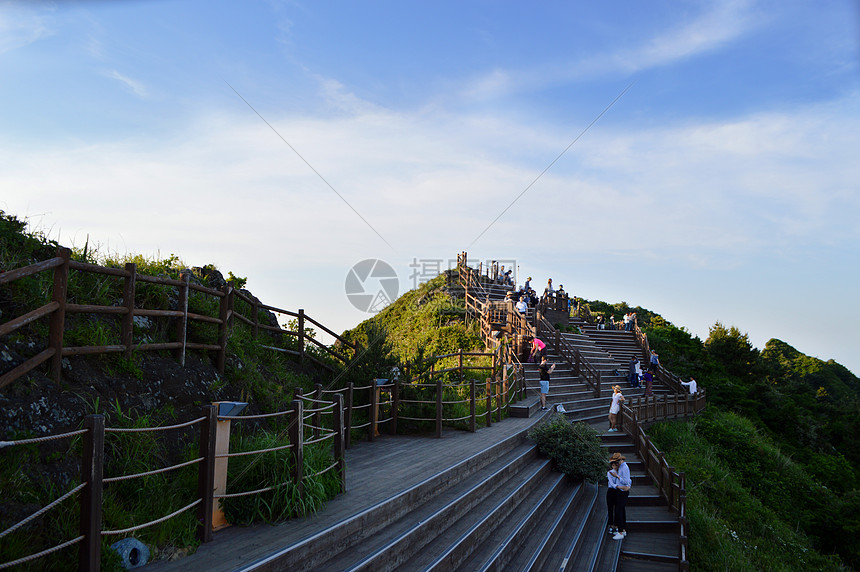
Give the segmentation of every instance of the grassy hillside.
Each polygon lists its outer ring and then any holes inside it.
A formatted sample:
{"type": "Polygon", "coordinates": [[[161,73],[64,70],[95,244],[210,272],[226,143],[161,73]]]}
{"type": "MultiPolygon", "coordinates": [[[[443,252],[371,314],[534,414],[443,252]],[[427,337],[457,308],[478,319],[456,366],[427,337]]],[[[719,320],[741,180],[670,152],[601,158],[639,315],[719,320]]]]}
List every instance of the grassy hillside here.
{"type": "Polygon", "coordinates": [[[379,313],[350,330],[344,332],[343,337],[358,342],[364,347],[371,347],[377,355],[376,363],[391,365],[410,366],[416,372],[422,369],[421,361],[428,357],[464,351],[483,351],[484,347],[475,325],[468,327],[465,322],[465,310],[460,299],[456,297],[459,289],[455,286],[449,287],[443,274],[406,293],[379,313]]]}
{"type": "MultiPolygon", "coordinates": [[[[0,389],[0,440],[20,440],[79,429],[86,414],[104,414],[108,428],[134,428],[173,425],[200,417],[201,406],[217,400],[249,401],[248,413],[264,413],[287,410],[295,389],[311,390],[315,382],[328,383],[331,376],[310,364],[300,365],[294,359],[263,347],[273,342],[269,334],[255,338],[251,329],[237,322],[228,341],[226,367],[222,376],[214,366],[212,353],[188,351],[183,367],[166,351],[134,352],[129,360],[118,354],[65,357],[59,387],[41,366],[0,389]]],[[[5,495],[0,506],[0,532],[63,495],[80,477],[81,438],[0,448],[0,487],[5,495]]],[[[105,487],[103,527],[111,531],[158,519],[195,500],[197,467],[191,466],[139,480],[122,481],[105,487]]],[[[197,439],[191,430],[172,433],[110,434],[106,437],[105,475],[122,475],[138,473],[196,458],[197,439]]],[[[270,494],[228,501],[226,508],[232,523],[274,520],[311,511],[337,492],[337,484],[322,479],[306,486],[303,498],[287,487],[270,494]]],[[[0,540],[0,562],[12,561],[77,536],[78,504],[69,500],[0,540]]],[[[58,246],[40,234],[29,232],[25,223],[0,210],[0,272],[52,258],[58,246]]],[[[48,271],[0,287],[0,324],[50,302],[52,279],[48,271]]],[[[152,548],[154,559],[194,548],[195,520],[193,510],[135,535],[152,548]]],[[[247,456],[230,463],[230,482],[242,491],[270,485],[276,475],[287,481],[289,465],[288,454],[272,453],[263,458],[247,456]]],[[[47,347],[48,321],[41,318],[0,339],[0,375],[47,347]]],[[[111,315],[67,314],[65,343],[80,346],[120,344],[118,320],[111,315]]],[[[72,272],[69,281],[69,300],[78,304],[118,305],[122,296],[122,281],[98,275],[72,272]]],[[[175,256],[154,260],[137,255],[116,259],[86,247],[72,251],[73,259],[117,268],[134,261],[140,274],[176,278],[185,265],[175,256]]],[[[244,450],[263,449],[284,438],[283,422],[263,421],[233,426],[244,450]]],[[[135,338],[156,342],[168,341],[173,331],[169,320],[148,319],[135,326],[135,338]]],[[[168,307],[174,289],[143,283],[136,291],[145,307],[168,307]]],[[[64,569],[78,558],[76,546],[55,553],[22,569],[64,569]]],[[[191,294],[189,311],[217,315],[211,301],[191,294]]],[[[331,463],[310,447],[304,457],[316,471],[331,463]]],[[[211,265],[200,268],[194,279],[207,286],[218,274],[211,265]]],[[[122,569],[107,546],[104,538],[102,570],[122,569]]],[[[206,323],[192,333],[213,343],[217,332],[206,323]]]]}
{"type": "Polygon", "coordinates": [[[860,528],[860,496],[857,491],[860,450],[856,440],[860,421],[860,380],[840,364],[807,356],[784,342],[773,338],[759,351],[738,328],[715,324],[704,342],[652,312],[642,311],[650,345],[660,354],[661,362],[678,375],[695,377],[708,391],[709,405],[708,413],[693,421],[657,424],[650,429],[656,445],[666,453],[670,464],[687,473],[691,530],[691,559],[706,570],[818,570],[860,565],[860,546],[856,534],[860,528]]]}
{"type": "MultiPolygon", "coordinates": [[[[649,431],[672,465],[687,473],[692,562],[699,570],[833,570],[860,565],[860,497],[857,486],[860,380],[841,365],[812,358],[775,338],[759,351],[738,328],[715,324],[704,341],[645,308],[588,300],[591,310],[620,318],[625,311],[635,310],[663,364],[679,375],[695,377],[708,390],[709,410],[693,421],[656,424],[649,431]]],[[[429,367],[427,356],[484,349],[474,325],[467,325],[457,286],[448,286],[444,274],[403,296],[381,312],[343,335],[366,349],[347,368],[326,377],[264,348],[243,327],[231,338],[225,375],[218,375],[208,355],[192,353],[183,369],[164,351],[122,360],[117,354],[70,359],[60,390],[44,375],[36,371],[0,390],[0,400],[8,411],[42,410],[45,420],[65,419],[74,428],[85,413],[106,413],[109,425],[131,427],[143,424],[165,424],[194,418],[201,404],[220,398],[252,401],[251,412],[279,411],[297,386],[309,390],[315,381],[335,386],[389,375],[394,365],[419,373],[429,367]],[[30,405],[48,398],[46,407],[31,409],[30,405]],[[156,384],[161,387],[153,399],[146,395],[156,384]]],[[[65,449],[29,447],[15,457],[0,457],[0,484],[7,498],[0,507],[0,530],[53,499],[80,470],[73,462],[81,449],[78,441],[65,449]]],[[[57,247],[13,216],[0,212],[0,271],[52,257],[57,247]]],[[[0,547],[0,562],[28,553],[31,542],[47,545],[52,539],[75,535],[74,508],[6,538],[0,547]]],[[[117,489],[105,512],[109,527],[119,528],[163,514],[162,508],[137,491],[117,489]]],[[[166,449],[149,442],[144,449],[120,442],[114,445],[107,472],[123,473],[135,463],[148,464],[194,454],[180,441],[166,449]]],[[[0,290],[0,322],[43,305],[51,288],[35,277],[0,290]]],[[[231,507],[231,518],[239,523],[302,514],[287,497],[281,501],[231,507]]],[[[116,334],[107,320],[83,318],[70,321],[68,334],[80,344],[108,343],[116,334]]],[[[46,325],[35,323],[0,342],[0,349],[7,354],[38,352],[46,325]]],[[[104,282],[80,280],[69,285],[79,303],[113,304],[117,288],[104,282]]],[[[193,545],[190,522],[144,540],[161,547],[193,545]]],[[[163,261],[134,257],[142,273],[175,276],[184,265],[173,255],[163,261]]],[[[4,420],[0,438],[16,439],[33,436],[34,418],[17,415],[4,420]]],[[[102,258],[85,247],[72,255],[79,260],[120,266],[127,261],[102,258]]],[[[260,436],[245,436],[266,444],[279,429],[263,427],[260,436]]],[[[321,489],[318,497],[301,501],[310,510],[333,492],[321,489]]],[[[158,483],[167,492],[158,502],[173,503],[171,483],[158,483]]],[[[189,488],[180,481],[194,478],[188,474],[178,476],[175,491],[189,488]]],[[[147,335],[160,336],[156,326],[147,335]]],[[[254,470],[241,472],[254,479],[254,470]]]]}

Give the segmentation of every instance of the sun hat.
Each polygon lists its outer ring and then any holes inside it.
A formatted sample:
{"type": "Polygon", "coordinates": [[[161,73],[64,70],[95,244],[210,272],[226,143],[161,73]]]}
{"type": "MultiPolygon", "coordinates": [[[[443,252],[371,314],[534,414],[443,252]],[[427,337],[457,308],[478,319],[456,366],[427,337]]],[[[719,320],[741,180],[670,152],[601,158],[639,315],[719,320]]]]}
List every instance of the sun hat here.
{"type": "Polygon", "coordinates": [[[626,457],[621,454],[622,453],[616,452],[610,457],[609,463],[616,462],[618,462],[626,460],[626,457]]]}

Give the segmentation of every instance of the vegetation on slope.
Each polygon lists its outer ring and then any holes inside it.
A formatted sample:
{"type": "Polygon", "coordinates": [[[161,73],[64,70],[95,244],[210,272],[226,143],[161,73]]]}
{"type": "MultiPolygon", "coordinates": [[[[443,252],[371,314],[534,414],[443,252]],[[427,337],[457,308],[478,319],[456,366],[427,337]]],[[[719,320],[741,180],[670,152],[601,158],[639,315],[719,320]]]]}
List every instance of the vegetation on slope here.
{"type": "MultiPolygon", "coordinates": [[[[171,425],[199,418],[201,406],[217,400],[249,401],[249,413],[266,413],[287,410],[296,387],[308,391],[329,377],[310,365],[301,366],[286,355],[265,348],[273,339],[257,339],[250,328],[236,322],[228,342],[225,374],[217,372],[208,353],[189,351],[183,368],[167,351],[133,352],[130,360],[116,354],[64,358],[60,387],[39,368],[0,389],[0,440],[17,440],[78,429],[86,414],[105,414],[107,428],[135,428],[171,425]]],[[[81,437],[0,449],[0,487],[5,492],[0,511],[0,532],[62,495],[80,479],[81,437]]],[[[115,530],[158,519],[191,502],[196,494],[196,465],[174,471],[106,485],[103,507],[103,529],[115,530]]],[[[197,438],[191,428],[165,433],[107,434],[104,471],[106,476],[134,474],[196,458],[197,438]]],[[[310,512],[337,492],[337,483],[325,477],[307,481],[303,497],[288,485],[259,496],[227,500],[225,509],[235,523],[269,520],[310,512]]],[[[0,563],[17,559],[77,536],[78,504],[70,499],[36,520],[5,536],[0,544],[0,563]]],[[[28,232],[26,223],[0,210],[0,271],[25,266],[56,256],[57,245],[37,232],[28,232]]],[[[289,475],[289,450],[242,458],[230,463],[230,481],[240,490],[254,490],[289,475]]],[[[0,323],[27,313],[51,300],[51,272],[43,272],[0,288],[0,323]]],[[[194,547],[195,518],[192,510],[162,524],[133,533],[152,548],[155,558],[194,547]]],[[[87,314],[66,314],[66,345],[95,346],[121,344],[117,318],[87,314]]],[[[68,301],[105,306],[117,305],[123,296],[121,279],[76,271],[69,276],[68,301]]],[[[87,245],[71,252],[74,260],[121,268],[128,262],[136,263],[139,274],[176,278],[185,266],[176,256],[152,259],[136,255],[123,257],[103,256],[87,245]]],[[[0,340],[4,372],[46,348],[48,327],[46,318],[32,322],[0,340]]],[[[271,420],[233,425],[241,450],[263,449],[282,439],[286,429],[271,420]]],[[[136,289],[136,306],[167,309],[175,300],[175,289],[141,282],[136,289]]],[[[135,339],[150,342],[172,341],[171,322],[146,319],[135,325],[135,339]]],[[[33,569],[61,569],[76,560],[76,546],[32,562],[33,569]]],[[[192,291],[188,301],[190,312],[218,316],[217,303],[192,291]]],[[[330,451],[305,450],[309,474],[330,465],[330,451]]],[[[189,323],[189,336],[211,344],[218,339],[214,325],[189,323]]],[[[209,287],[220,275],[212,265],[199,268],[195,279],[209,287]]],[[[113,570],[119,565],[107,546],[119,537],[104,538],[102,569],[113,570]]],[[[281,345],[297,347],[296,338],[274,333],[265,337],[282,336],[281,345]]],[[[237,310],[251,313],[246,303],[237,300],[237,310]]],[[[315,357],[325,362],[328,358],[317,351],[315,357]]],[[[273,316],[260,314],[261,320],[272,320],[273,316]]]]}
{"type": "Polygon", "coordinates": [[[397,365],[410,368],[413,375],[422,372],[430,365],[423,360],[430,357],[465,351],[483,351],[484,347],[475,325],[467,326],[465,320],[465,309],[456,295],[457,287],[447,287],[447,276],[443,274],[421,285],[416,289],[407,292],[380,312],[351,330],[344,332],[343,337],[366,348],[372,348],[377,355],[375,362],[388,366],[397,365]]]}
{"type": "MultiPolygon", "coordinates": [[[[840,562],[856,568],[860,563],[860,499],[854,467],[860,463],[860,447],[857,442],[860,380],[843,366],[804,355],[781,340],[771,339],[760,352],[738,328],[716,323],[704,341],[647,310],[635,308],[639,321],[664,365],[682,377],[693,376],[708,392],[709,409],[705,415],[692,421],[657,424],[648,430],[671,464],[688,475],[688,511],[691,521],[691,559],[699,569],[779,570],[839,569],[840,562]]],[[[617,317],[630,309],[626,304],[613,305],[589,301],[592,311],[614,312],[617,317]]]]}

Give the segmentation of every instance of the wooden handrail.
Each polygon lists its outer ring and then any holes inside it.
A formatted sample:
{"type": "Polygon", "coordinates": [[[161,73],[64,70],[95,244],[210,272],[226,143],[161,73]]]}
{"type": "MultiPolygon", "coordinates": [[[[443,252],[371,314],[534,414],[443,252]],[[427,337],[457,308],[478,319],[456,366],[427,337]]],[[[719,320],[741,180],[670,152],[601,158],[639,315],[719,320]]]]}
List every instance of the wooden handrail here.
{"type": "Polygon", "coordinates": [[[555,331],[556,335],[542,338],[542,341],[548,342],[552,344],[556,352],[573,368],[576,375],[581,375],[588,385],[591,387],[595,397],[599,398],[601,395],[601,374],[599,370],[590,363],[578,349],[568,343],[560,335],[560,331],[551,324],[544,317],[540,316],[537,321],[538,325],[538,333],[544,330],[550,332],[555,331]]]}
{"type": "Polygon", "coordinates": [[[678,511],[680,525],[679,544],[679,571],[685,571],[689,569],[687,540],[688,536],[686,516],[686,483],[684,473],[678,473],[666,462],[665,457],[654,445],[645,432],[643,423],[696,415],[706,407],[706,398],[704,390],[692,396],[687,395],[682,401],[676,393],[674,397],[674,406],[670,412],[668,396],[663,402],[665,406],[661,408],[654,406],[649,409],[648,400],[638,399],[635,403],[622,403],[622,425],[627,433],[633,436],[635,452],[643,461],[647,473],[657,485],[658,489],[670,508],[678,511]],[[685,405],[682,413],[678,404],[681,400],[685,405]],[[645,414],[643,419],[640,413],[645,414]]]}
{"type": "Polygon", "coordinates": [[[60,247],[57,257],[0,273],[0,286],[50,270],[54,271],[53,300],[39,308],[0,324],[0,336],[8,335],[21,327],[47,316],[51,322],[48,350],[28,359],[0,377],[0,387],[19,378],[46,361],[51,360],[49,365],[57,383],[61,372],[60,361],[63,356],[123,352],[130,358],[132,350],[145,351],[171,349],[181,364],[184,359],[185,349],[217,351],[216,365],[222,373],[225,365],[224,355],[233,317],[257,330],[262,329],[298,336],[300,342],[299,359],[308,358],[331,370],[331,366],[306,353],[304,349],[306,340],[342,362],[347,363],[350,358],[339,351],[307,336],[304,332],[287,332],[281,328],[259,323],[256,315],[251,318],[235,312],[233,298],[237,297],[256,309],[279,312],[299,319],[300,324],[307,320],[331,336],[344,347],[359,352],[359,346],[345,339],[300,310],[296,313],[262,304],[230,286],[218,289],[191,283],[186,273],[181,279],[137,274],[135,264],[129,263],[123,268],[107,267],[70,259],[70,250],[60,247]],[[116,315],[121,322],[120,344],[82,347],[67,347],[62,345],[67,313],[78,313],[116,315]],[[68,303],[67,292],[68,270],[117,277],[124,280],[123,294],[124,304],[120,306],[103,306],[95,304],[68,303]],[[177,319],[176,341],[157,343],[132,343],[135,316],[170,318],[177,319]],[[180,308],[169,310],[134,307],[135,282],[140,282],[179,288],[180,308]],[[188,311],[187,304],[189,290],[220,299],[219,316],[211,316],[188,311]],[[212,324],[218,327],[218,344],[200,343],[187,339],[187,325],[188,320],[212,324]]]}

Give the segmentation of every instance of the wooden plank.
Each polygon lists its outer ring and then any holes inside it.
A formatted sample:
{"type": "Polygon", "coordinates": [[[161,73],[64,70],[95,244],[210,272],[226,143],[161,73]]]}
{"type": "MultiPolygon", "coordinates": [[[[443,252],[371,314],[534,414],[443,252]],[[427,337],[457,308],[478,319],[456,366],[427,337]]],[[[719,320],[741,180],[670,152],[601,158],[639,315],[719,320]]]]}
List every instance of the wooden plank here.
{"type": "Polygon", "coordinates": [[[59,302],[53,301],[39,308],[3,324],[0,328],[0,336],[7,335],[12,332],[23,326],[49,314],[58,309],[60,306],[59,302]]]}
{"type": "Polygon", "coordinates": [[[6,284],[25,277],[30,276],[49,269],[55,268],[63,264],[63,258],[56,257],[51,259],[24,267],[0,273],[0,284],[6,284]]]}
{"type": "Polygon", "coordinates": [[[47,348],[35,356],[24,362],[0,377],[0,389],[12,381],[19,378],[34,368],[48,360],[54,355],[56,350],[53,348],[47,348]]]}

